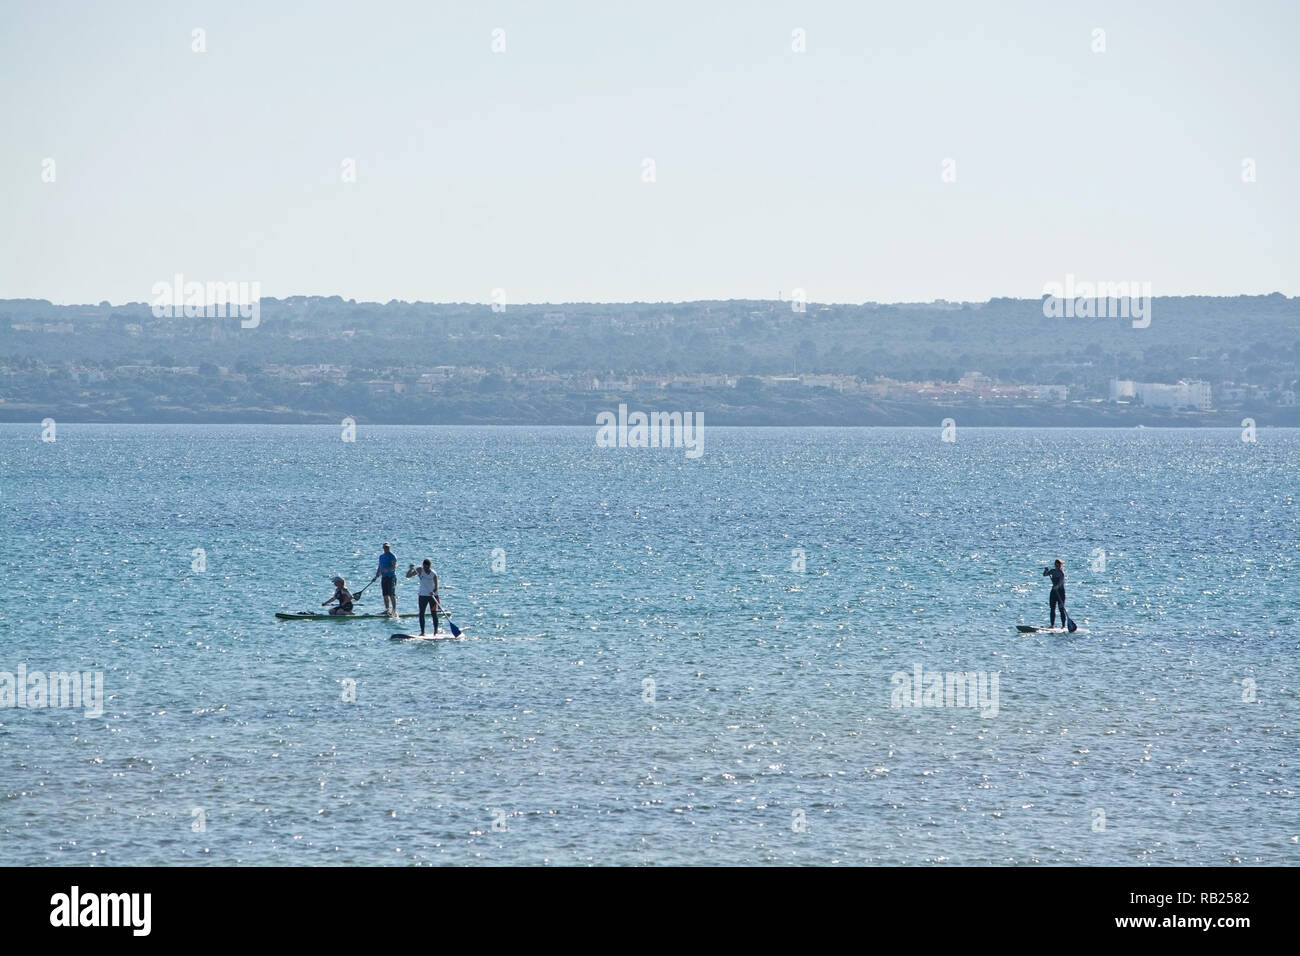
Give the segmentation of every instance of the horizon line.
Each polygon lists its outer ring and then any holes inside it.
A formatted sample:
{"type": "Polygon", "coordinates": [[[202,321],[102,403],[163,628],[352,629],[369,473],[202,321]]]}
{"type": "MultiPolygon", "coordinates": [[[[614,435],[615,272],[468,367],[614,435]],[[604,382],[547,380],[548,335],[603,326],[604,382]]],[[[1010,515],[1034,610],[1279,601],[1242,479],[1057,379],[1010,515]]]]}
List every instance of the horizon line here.
{"type": "MultiPolygon", "coordinates": [[[[536,307],[630,305],[669,306],[742,303],[773,304],[790,304],[797,300],[781,298],[704,298],[676,300],[585,300],[514,302],[504,302],[505,308],[536,307]]],[[[994,301],[1039,302],[1052,297],[1045,293],[1037,297],[993,296],[982,300],[970,299],[897,300],[893,301],[867,300],[856,302],[805,299],[803,305],[850,307],[879,306],[986,305],[994,301]]],[[[259,296],[258,301],[282,302],[297,299],[338,299],[346,304],[386,306],[393,304],[423,306],[479,306],[489,308],[502,304],[489,301],[451,300],[443,301],[417,299],[411,300],[394,298],[384,301],[347,298],[338,293],[299,293],[286,296],[259,296]]],[[[112,308],[139,307],[152,308],[152,302],[134,300],[116,303],[106,299],[99,302],[57,302],[49,298],[19,297],[0,297],[0,303],[30,302],[65,308],[79,307],[101,308],[105,302],[112,308]]],[[[1194,298],[1213,299],[1266,298],[1278,296],[1289,302],[1300,297],[1274,290],[1269,292],[1241,292],[1230,295],[1198,293],[1183,293],[1151,295],[1150,300],[1194,298]]],[[[1074,301],[1090,297],[1074,296],[1074,301]]],[[[259,280],[231,280],[246,282],[259,280]]]]}

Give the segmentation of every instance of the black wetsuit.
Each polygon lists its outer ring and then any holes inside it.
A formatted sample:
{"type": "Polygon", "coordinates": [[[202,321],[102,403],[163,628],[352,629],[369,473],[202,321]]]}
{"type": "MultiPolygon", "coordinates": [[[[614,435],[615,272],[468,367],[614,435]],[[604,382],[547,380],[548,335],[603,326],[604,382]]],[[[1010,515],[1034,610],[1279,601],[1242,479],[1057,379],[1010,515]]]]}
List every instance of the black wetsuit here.
{"type": "Polygon", "coordinates": [[[1065,571],[1052,567],[1044,568],[1043,575],[1051,578],[1052,586],[1049,596],[1049,610],[1051,626],[1055,626],[1057,608],[1059,605],[1062,627],[1067,623],[1065,607],[1065,571]]]}

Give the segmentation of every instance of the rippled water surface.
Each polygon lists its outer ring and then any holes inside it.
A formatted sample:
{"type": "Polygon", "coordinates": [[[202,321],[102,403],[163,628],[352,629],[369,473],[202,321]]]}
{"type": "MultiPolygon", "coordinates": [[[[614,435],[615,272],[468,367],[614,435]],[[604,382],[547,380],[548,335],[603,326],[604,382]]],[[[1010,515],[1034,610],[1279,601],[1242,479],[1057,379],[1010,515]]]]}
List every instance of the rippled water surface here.
{"type": "MultiPolygon", "coordinates": [[[[593,428],[361,428],[351,444],[334,428],[262,426],[60,426],[52,444],[33,426],[0,425],[0,671],[103,671],[104,715],[73,708],[0,708],[0,864],[224,864],[1127,863],[1295,864],[1300,858],[1297,782],[1297,483],[1300,431],[1263,429],[1251,445],[1234,430],[959,430],[956,443],[940,442],[939,429],[709,429],[700,459],[672,449],[598,449],[593,428]],[[307,609],[328,598],[333,571],[364,585],[385,539],[405,565],[432,557],[462,642],[392,643],[393,621],[277,622],[274,611],[307,609]],[[981,672],[998,695],[979,706],[895,707],[919,665],[923,673],[981,672]],[[1016,623],[1047,624],[1046,562],[1065,559],[1075,635],[1017,634],[1016,623]]],[[[401,582],[401,610],[415,611],[415,585],[401,582]]],[[[381,608],[377,584],[362,606],[381,608]]]]}

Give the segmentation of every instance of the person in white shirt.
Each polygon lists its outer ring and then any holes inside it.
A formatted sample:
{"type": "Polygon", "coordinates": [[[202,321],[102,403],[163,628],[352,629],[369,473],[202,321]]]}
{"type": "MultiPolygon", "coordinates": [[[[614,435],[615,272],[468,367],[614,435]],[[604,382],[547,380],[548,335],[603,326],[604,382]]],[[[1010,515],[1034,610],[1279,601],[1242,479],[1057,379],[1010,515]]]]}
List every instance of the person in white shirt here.
{"type": "Polygon", "coordinates": [[[420,635],[425,636],[425,611],[427,606],[430,610],[434,634],[438,634],[438,613],[440,608],[438,596],[438,577],[432,568],[430,559],[425,559],[421,567],[417,568],[414,564],[410,565],[406,574],[406,578],[419,576],[419,589],[418,593],[420,628],[420,635]]]}

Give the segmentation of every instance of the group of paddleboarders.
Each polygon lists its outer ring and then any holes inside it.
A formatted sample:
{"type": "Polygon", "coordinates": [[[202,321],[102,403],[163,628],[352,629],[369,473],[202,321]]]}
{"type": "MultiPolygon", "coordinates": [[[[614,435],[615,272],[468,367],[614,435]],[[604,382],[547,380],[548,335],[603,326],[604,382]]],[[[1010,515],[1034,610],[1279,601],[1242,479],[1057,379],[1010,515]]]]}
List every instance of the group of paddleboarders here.
{"type": "MultiPolygon", "coordinates": [[[[425,636],[425,615],[427,610],[432,620],[433,634],[438,634],[438,615],[441,610],[438,588],[438,577],[431,564],[431,559],[425,558],[420,566],[410,564],[405,575],[407,579],[419,577],[418,608],[421,636],[425,636]]],[[[396,571],[397,561],[389,543],[384,542],[375,574],[366,587],[380,579],[386,615],[398,616],[396,592],[396,571]]],[[[1051,567],[1044,567],[1042,575],[1051,579],[1051,589],[1049,593],[1049,626],[1055,629],[1058,607],[1062,628],[1067,626],[1064,562],[1058,558],[1051,567]]],[[[352,614],[355,599],[342,576],[333,577],[335,592],[322,606],[335,604],[329,614],[352,614]]]]}
{"type": "MultiPolygon", "coordinates": [[[[425,615],[427,610],[432,620],[433,635],[438,633],[438,615],[441,610],[438,588],[438,576],[432,567],[431,560],[426,557],[420,566],[410,564],[405,575],[407,579],[414,577],[419,578],[418,603],[421,636],[425,635],[425,615]]],[[[397,558],[392,552],[390,543],[384,542],[375,574],[362,591],[379,578],[384,602],[384,613],[396,617],[398,613],[396,592],[397,576],[396,572],[397,558]]],[[[330,611],[330,615],[351,614],[356,598],[348,588],[345,578],[336,575],[332,582],[335,587],[334,594],[322,606],[336,604],[330,611]]]]}

